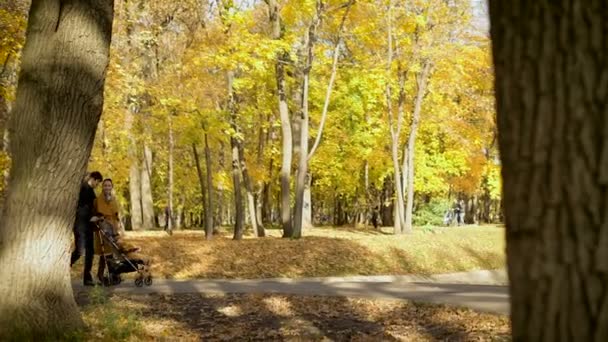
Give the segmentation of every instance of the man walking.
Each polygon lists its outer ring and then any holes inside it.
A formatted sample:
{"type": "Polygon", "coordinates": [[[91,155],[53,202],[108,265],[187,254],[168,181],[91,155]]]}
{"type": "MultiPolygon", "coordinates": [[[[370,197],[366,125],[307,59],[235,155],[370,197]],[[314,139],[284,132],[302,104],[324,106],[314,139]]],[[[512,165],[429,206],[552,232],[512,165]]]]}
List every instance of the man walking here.
{"type": "Polygon", "coordinates": [[[94,253],[94,236],[90,221],[93,215],[94,201],[96,197],[94,190],[103,179],[101,172],[95,171],[87,175],[81,186],[78,202],[74,227],[75,247],[76,247],[71,256],[71,266],[84,254],[85,257],[84,266],[83,278],[85,286],[95,286],[91,273],[94,253]]]}

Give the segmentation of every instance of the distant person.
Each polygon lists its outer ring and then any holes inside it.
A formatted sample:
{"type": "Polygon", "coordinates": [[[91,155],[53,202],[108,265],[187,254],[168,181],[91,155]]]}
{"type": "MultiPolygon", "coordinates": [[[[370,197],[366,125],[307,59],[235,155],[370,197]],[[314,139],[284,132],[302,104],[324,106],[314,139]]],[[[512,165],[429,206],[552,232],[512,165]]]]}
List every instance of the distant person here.
{"type": "Polygon", "coordinates": [[[95,286],[91,273],[94,253],[94,236],[90,221],[93,216],[94,210],[94,203],[96,196],[94,190],[103,178],[100,172],[94,171],[87,175],[81,185],[77,206],[75,222],[73,229],[75,241],[75,249],[71,255],[71,266],[83,255],[85,256],[83,278],[84,286],[95,286]]]}
{"type": "Polygon", "coordinates": [[[458,226],[460,226],[462,222],[461,221],[462,217],[461,215],[463,210],[460,202],[457,201],[454,207],[454,215],[456,219],[457,225],[458,226]]]}
{"type": "Polygon", "coordinates": [[[452,224],[453,218],[453,213],[452,209],[448,209],[445,214],[443,220],[443,222],[445,226],[449,226],[452,224]]]}
{"type": "Polygon", "coordinates": [[[372,211],[372,214],[371,221],[374,228],[374,229],[378,229],[378,206],[375,206],[372,211]]]}

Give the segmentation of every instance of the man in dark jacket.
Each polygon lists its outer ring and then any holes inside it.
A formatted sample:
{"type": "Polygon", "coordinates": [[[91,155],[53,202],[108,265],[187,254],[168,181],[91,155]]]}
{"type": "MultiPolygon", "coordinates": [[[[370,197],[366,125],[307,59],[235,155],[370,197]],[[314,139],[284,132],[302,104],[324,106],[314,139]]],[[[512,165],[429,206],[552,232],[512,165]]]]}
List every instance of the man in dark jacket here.
{"type": "Polygon", "coordinates": [[[90,221],[93,215],[93,204],[96,197],[94,189],[98,184],[102,182],[103,178],[100,172],[95,171],[88,174],[81,186],[78,202],[74,227],[75,247],[76,247],[71,256],[71,266],[84,254],[85,258],[83,279],[84,278],[84,286],[91,286],[95,285],[91,274],[94,252],[94,236],[90,221]]]}

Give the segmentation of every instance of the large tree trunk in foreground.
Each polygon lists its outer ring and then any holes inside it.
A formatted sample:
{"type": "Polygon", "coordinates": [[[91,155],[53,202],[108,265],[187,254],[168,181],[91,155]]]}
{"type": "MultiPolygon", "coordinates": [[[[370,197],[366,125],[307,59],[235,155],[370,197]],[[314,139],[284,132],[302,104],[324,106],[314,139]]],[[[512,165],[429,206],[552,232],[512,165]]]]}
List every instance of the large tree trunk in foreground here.
{"type": "Polygon", "coordinates": [[[96,128],[102,111],[105,72],[108,64],[113,10],[113,0],[67,1],[40,0],[34,2],[30,10],[26,44],[23,51],[22,63],[15,107],[9,123],[12,158],[12,169],[10,182],[0,224],[0,304],[0,340],[29,336],[32,340],[49,339],[83,325],[73,296],[68,265],[78,192],[92,147],[96,128]]]}
{"type": "Polygon", "coordinates": [[[510,280],[513,341],[608,341],[608,220],[606,205],[608,194],[608,90],[607,83],[608,16],[605,1],[509,1],[491,0],[490,4],[491,30],[495,68],[500,151],[501,155],[506,225],[508,272],[510,280]]]}

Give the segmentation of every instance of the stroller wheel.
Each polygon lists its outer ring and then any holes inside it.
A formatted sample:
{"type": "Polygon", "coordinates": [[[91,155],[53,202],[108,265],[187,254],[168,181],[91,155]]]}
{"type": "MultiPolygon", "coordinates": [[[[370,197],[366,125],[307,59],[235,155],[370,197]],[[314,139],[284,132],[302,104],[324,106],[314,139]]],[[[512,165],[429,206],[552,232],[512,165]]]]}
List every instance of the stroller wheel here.
{"type": "Polygon", "coordinates": [[[152,277],[150,276],[148,276],[144,278],[144,282],[146,286],[151,286],[152,284],[152,277]]]}
{"type": "Polygon", "coordinates": [[[143,285],[143,280],[140,276],[139,278],[136,278],[135,283],[136,286],[138,287],[142,287],[143,285]]]}

